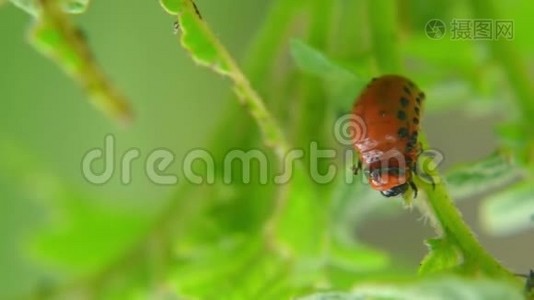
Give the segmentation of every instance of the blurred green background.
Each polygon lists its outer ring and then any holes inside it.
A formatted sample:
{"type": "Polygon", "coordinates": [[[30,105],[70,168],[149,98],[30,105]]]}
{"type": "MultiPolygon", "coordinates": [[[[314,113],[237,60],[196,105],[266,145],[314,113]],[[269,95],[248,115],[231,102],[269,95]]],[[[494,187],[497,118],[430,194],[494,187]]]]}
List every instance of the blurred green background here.
{"type": "MultiPolygon", "coordinates": [[[[121,128],[90,105],[82,89],[57,66],[29,45],[26,38],[31,17],[9,3],[0,8],[0,161],[0,299],[46,295],[66,286],[66,297],[75,297],[101,285],[118,286],[117,290],[135,290],[142,296],[146,290],[163,290],[172,285],[171,277],[157,261],[159,254],[148,259],[135,254],[122,259],[129,249],[134,248],[161,218],[161,210],[180,197],[193,201],[210,201],[236,193],[236,189],[217,187],[189,198],[177,191],[178,187],[153,184],[144,173],[143,163],[150,151],[159,148],[171,149],[176,158],[168,172],[178,175],[182,184],[182,158],[191,149],[211,146],[214,132],[231,136],[236,133],[220,127],[224,116],[236,111],[239,118],[249,120],[248,116],[231,94],[228,81],[206,69],[197,67],[173,36],[173,19],[154,1],[92,1],[87,13],[72,17],[85,31],[97,59],[111,79],[127,96],[134,110],[135,120],[128,128],[121,128]],[[115,135],[117,159],[129,148],[139,148],[142,157],[133,163],[132,184],[122,185],[117,172],[105,185],[94,185],[84,180],[80,168],[83,155],[92,148],[102,147],[107,134],[115,135]],[[142,265],[139,272],[122,271],[121,264],[142,265]],[[77,283],[96,276],[99,280],[79,289],[77,283]],[[138,282],[152,282],[148,289],[138,282]]],[[[398,1],[401,53],[409,75],[430,95],[439,95],[435,107],[430,104],[423,123],[430,145],[446,155],[441,170],[463,163],[475,161],[492,153],[499,144],[494,127],[507,118],[512,106],[509,93],[496,91],[503,85],[492,85],[505,79],[500,65],[489,58],[488,49],[471,41],[430,40],[424,34],[425,22],[433,18],[442,18],[448,25],[452,18],[472,18],[469,1],[437,1],[430,4],[425,1],[398,1]]],[[[417,211],[402,210],[397,199],[386,199],[394,207],[367,220],[353,231],[361,240],[398,258],[404,268],[414,271],[426,252],[423,240],[432,236],[432,230],[422,222],[417,211]]],[[[264,22],[271,1],[251,0],[197,1],[203,17],[235,58],[242,64],[253,38],[264,22]]],[[[495,191],[490,190],[460,202],[459,207],[480,238],[483,245],[510,269],[520,273],[534,267],[534,234],[531,229],[510,235],[495,237],[487,234],[479,224],[479,201],[495,191]]],[[[534,71],[534,37],[530,32],[534,25],[530,14],[534,8],[529,1],[502,2],[501,17],[514,20],[515,38],[511,42],[519,51],[531,78],[534,71]]],[[[362,46],[352,42],[341,40],[334,34],[329,37],[331,50],[320,49],[343,61],[351,60],[348,49],[362,46]]],[[[289,62],[289,38],[304,38],[297,23],[292,31],[284,33],[281,64],[289,62]]],[[[148,240],[146,247],[158,253],[172,252],[173,247],[161,242],[168,239],[148,240]]],[[[238,187],[249,190],[251,198],[262,191],[262,187],[238,187]]],[[[292,63],[284,72],[299,72],[292,63]]],[[[345,107],[338,107],[331,115],[351,106],[348,101],[345,107]]],[[[345,27],[353,18],[345,17],[345,27]]],[[[266,97],[277,94],[270,90],[266,97]]],[[[170,240],[183,238],[175,235],[170,240]]]]}

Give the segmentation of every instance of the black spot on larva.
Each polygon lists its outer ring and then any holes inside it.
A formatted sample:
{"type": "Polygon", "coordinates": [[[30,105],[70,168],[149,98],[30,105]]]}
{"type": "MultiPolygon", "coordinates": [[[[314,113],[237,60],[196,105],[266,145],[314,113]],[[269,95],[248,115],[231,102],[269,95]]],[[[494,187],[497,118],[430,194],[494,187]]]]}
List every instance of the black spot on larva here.
{"type": "Polygon", "coordinates": [[[406,138],[408,135],[408,129],[404,127],[403,127],[399,128],[399,129],[397,133],[400,138],[406,138]]]}
{"type": "Polygon", "coordinates": [[[419,104],[420,106],[421,102],[421,98],[420,97],[416,97],[416,101],[418,105],[419,104]]]}
{"type": "Polygon", "coordinates": [[[419,119],[416,117],[415,116],[412,120],[415,125],[418,125],[419,123],[419,119]]]}
{"type": "Polygon", "coordinates": [[[416,114],[419,115],[420,111],[419,107],[415,106],[415,108],[414,109],[416,114]]]}
{"type": "Polygon", "coordinates": [[[400,101],[402,107],[407,107],[409,103],[409,100],[407,98],[403,97],[402,98],[401,96],[400,101]]]}
{"type": "Polygon", "coordinates": [[[400,109],[397,113],[397,118],[400,120],[406,120],[407,116],[405,111],[401,110],[400,109]]]}
{"type": "Polygon", "coordinates": [[[421,92],[417,95],[422,99],[426,98],[425,97],[425,94],[422,92],[421,92]]]}
{"type": "Polygon", "coordinates": [[[413,149],[417,143],[417,136],[418,138],[417,132],[413,132],[413,133],[409,138],[407,145],[406,144],[407,151],[409,151],[413,149]]]}
{"type": "Polygon", "coordinates": [[[411,95],[411,91],[409,87],[407,86],[403,86],[403,90],[406,94],[411,95]]]}
{"type": "Polygon", "coordinates": [[[412,81],[408,81],[408,85],[413,88],[415,87],[415,85],[412,81]]]}
{"type": "Polygon", "coordinates": [[[373,82],[377,80],[377,78],[375,77],[371,79],[371,82],[373,82]]]}

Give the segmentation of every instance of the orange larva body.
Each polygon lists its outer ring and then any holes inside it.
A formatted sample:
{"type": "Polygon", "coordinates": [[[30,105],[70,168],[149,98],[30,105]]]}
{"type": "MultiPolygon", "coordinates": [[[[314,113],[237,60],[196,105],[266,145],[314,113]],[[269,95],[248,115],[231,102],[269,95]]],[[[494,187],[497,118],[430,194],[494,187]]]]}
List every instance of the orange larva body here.
{"type": "Polygon", "coordinates": [[[352,109],[353,117],[358,120],[359,126],[355,125],[353,143],[359,154],[360,163],[358,168],[363,168],[372,188],[379,191],[384,195],[389,197],[404,193],[411,186],[418,193],[412,180],[416,159],[420,151],[420,147],[417,141],[422,105],[425,96],[412,81],[401,76],[395,75],[386,75],[381,77],[373,79],[362,92],[356,100],[352,109]]]}

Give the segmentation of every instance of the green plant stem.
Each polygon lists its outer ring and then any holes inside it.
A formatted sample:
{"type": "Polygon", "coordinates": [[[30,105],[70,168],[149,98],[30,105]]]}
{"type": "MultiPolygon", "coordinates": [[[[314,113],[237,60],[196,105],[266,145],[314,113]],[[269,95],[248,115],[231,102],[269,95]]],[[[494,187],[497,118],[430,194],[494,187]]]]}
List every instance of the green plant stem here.
{"type": "Polygon", "coordinates": [[[331,49],[332,57],[336,57],[340,61],[346,60],[352,62],[356,62],[361,59],[364,53],[369,54],[370,41],[368,41],[367,10],[367,5],[366,1],[348,1],[336,0],[334,9],[335,21],[332,34],[337,38],[331,40],[331,49]]]}
{"type": "MultiPolygon", "coordinates": [[[[432,169],[428,170],[435,183],[435,189],[428,183],[424,183],[416,177],[419,186],[424,190],[428,197],[428,203],[432,209],[432,213],[436,217],[445,238],[454,242],[463,254],[464,266],[468,269],[479,269],[489,276],[502,278],[513,279],[513,275],[489,254],[480,244],[468,226],[464,221],[448,192],[444,181],[437,171],[434,165],[432,169]]],[[[421,131],[421,141],[424,149],[428,149],[428,145],[425,135],[421,131]]]]}
{"type": "MultiPolygon", "coordinates": [[[[298,85],[296,86],[299,100],[297,120],[294,137],[295,144],[306,149],[310,149],[310,142],[316,142],[321,148],[326,145],[326,136],[328,125],[326,121],[329,113],[327,99],[322,83],[316,76],[304,75],[297,78],[298,85]]],[[[333,6],[329,0],[315,0],[308,2],[307,8],[310,12],[309,26],[307,34],[308,43],[319,49],[328,49],[328,40],[333,11],[333,6]]],[[[322,160],[319,166],[320,171],[322,174],[327,167],[327,161],[322,160]]],[[[310,166],[309,162],[310,158],[307,154],[304,159],[306,160],[306,166],[310,166]]]]}
{"type": "Polygon", "coordinates": [[[401,63],[398,36],[397,34],[399,25],[397,21],[397,17],[398,9],[395,1],[387,0],[370,0],[367,2],[370,21],[371,31],[372,50],[374,54],[380,70],[384,73],[398,73],[401,69],[401,63]]]}
{"type": "Polygon", "coordinates": [[[329,38],[331,35],[331,28],[334,11],[333,12],[334,6],[331,0],[314,0],[309,2],[309,4],[311,11],[310,29],[309,31],[308,38],[309,44],[320,49],[328,49],[329,43],[329,38]]]}
{"type": "Polygon", "coordinates": [[[113,119],[115,119],[126,125],[131,119],[132,114],[129,106],[125,98],[110,82],[96,62],[81,30],[71,23],[67,15],[63,13],[59,5],[59,1],[51,0],[39,0],[41,10],[37,18],[36,23],[31,32],[31,41],[38,50],[55,60],[64,70],[78,81],[84,87],[92,102],[96,106],[113,119]]]}

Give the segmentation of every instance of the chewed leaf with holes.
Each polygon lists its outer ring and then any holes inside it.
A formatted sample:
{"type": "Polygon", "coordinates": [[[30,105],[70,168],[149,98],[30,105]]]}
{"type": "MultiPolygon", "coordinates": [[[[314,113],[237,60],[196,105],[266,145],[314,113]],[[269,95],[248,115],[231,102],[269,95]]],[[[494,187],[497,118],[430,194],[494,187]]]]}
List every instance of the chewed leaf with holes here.
{"type": "Polygon", "coordinates": [[[216,38],[208,28],[204,22],[200,17],[198,9],[192,1],[188,0],[161,0],[160,2],[167,12],[174,15],[178,15],[179,27],[181,31],[181,44],[192,56],[193,60],[199,64],[210,67],[217,72],[230,77],[234,74],[230,72],[229,62],[230,58],[226,56],[226,51],[218,47],[220,45],[216,38]]]}
{"type": "MultiPolygon", "coordinates": [[[[85,12],[89,4],[90,0],[62,0],[61,5],[64,11],[70,13],[75,14],[79,14],[85,12]]],[[[10,0],[13,4],[28,13],[33,16],[37,16],[38,12],[38,7],[37,0],[10,0]]]]}

